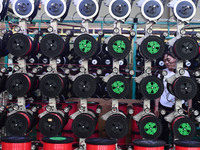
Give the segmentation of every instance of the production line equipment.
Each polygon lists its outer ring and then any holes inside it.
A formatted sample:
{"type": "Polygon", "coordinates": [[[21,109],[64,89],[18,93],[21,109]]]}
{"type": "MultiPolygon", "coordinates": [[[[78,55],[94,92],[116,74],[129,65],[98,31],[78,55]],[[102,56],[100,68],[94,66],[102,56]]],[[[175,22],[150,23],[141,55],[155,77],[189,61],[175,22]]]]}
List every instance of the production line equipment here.
{"type": "MultiPolygon", "coordinates": [[[[196,96],[198,88],[197,82],[198,84],[199,82],[197,79],[198,73],[196,72],[189,77],[184,75],[188,74],[183,65],[184,61],[191,60],[197,58],[199,51],[199,46],[196,39],[186,35],[185,28],[185,23],[189,23],[196,13],[197,1],[189,1],[191,0],[181,1],[174,0],[166,5],[172,9],[174,16],[177,21],[177,31],[175,37],[167,42],[170,48],[170,53],[177,59],[176,66],[176,70],[174,75],[167,79],[166,79],[168,91],[175,96],[175,111],[163,118],[170,123],[175,139],[182,139],[186,140],[190,139],[195,136],[196,132],[195,122],[185,115],[182,105],[182,100],[186,101],[192,99],[196,96]]],[[[194,119],[199,122],[198,116],[194,119]]]]}
{"type": "Polygon", "coordinates": [[[157,139],[161,134],[163,129],[162,126],[161,121],[157,118],[155,114],[151,112],[150,107],[150,101],[158,98],[162,95],[164,88],[164,86],[162,80],[152,74],[152,61],[156,61],[162,57],[165,51],[165,45],[164,41],[166,34],[167,33],[163,33],[160,37],[158,36],[153,35],[153,26],[161,17],[164,11],[164,1],[156,0],[141,0],[136,3],[136,6],[140,7],[142,14],[146,21],[144,33],[146,34],[141,38],[136,41],[139,47],[139,51],[141,55],[144,59],[144,69],[143,73],[139,76],[135,78],[136,83],[138,83],[140,92],[143,96],[144,97],[143,106],[143,111],[133,116],[133,119],[136,120],[138,125],[140,134],[143,138],[148,139],[157,139]]]}

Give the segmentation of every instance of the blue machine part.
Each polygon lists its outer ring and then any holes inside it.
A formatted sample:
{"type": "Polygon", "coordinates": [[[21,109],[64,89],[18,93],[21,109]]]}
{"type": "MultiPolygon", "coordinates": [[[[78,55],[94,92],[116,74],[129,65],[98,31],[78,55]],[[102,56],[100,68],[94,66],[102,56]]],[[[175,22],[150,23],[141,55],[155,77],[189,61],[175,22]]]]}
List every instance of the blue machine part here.
{"type": "Polygon", "coordinates": [[[86,17],[91,16],[96,12],[96,8],[97,9],[95,4],[94,1],[90,0],[84,0],[80,3],[79,8],[80,13],[84,16],[88,16],[86,17]]]}
{"type": "Polygon", "coordinates": [[[50,15],[54,16],[58,16],[62,14],[64,10],[64,5],[62,1],[60,0],[50,0],[47,5],[47,10],[50,15]]]}
{"type": "Polygon", "coordinates": [[[183,1],[181,2],[177,5],[176,10],[175,10],[178,15],[182,18],[187,18],[191,17],[192,13],[193,15],[194,10],[193,6],[190,2],[186,1],[183,1]]]}
{"type": "Polygon", "coordinates": [[[159,14],[160,16],[161,11],[161,7],[159,3],[156,1],[150,1],[146,3],[144,7],[144,12],[146,15],[147,16],[153,18],[158,16],[159,14]]]}
{"type": "Polygon", "coordinates": [[[16,12],[20,15],[23,16],[25,16],[29,14],[32,15],[30,14],[33,8],[31,7],[34,7],[29,0],[17,0],[17,2],[16,2],[14,7],[16,12]]]}
{"type": "Polygon", "coordinates": [[[127,14],[129,10],[128,4],[123,0],[116,0],[112,5],[111,9],[113,14],[118,17],[122,17],[126,15],[127,15],[127,14]]]}

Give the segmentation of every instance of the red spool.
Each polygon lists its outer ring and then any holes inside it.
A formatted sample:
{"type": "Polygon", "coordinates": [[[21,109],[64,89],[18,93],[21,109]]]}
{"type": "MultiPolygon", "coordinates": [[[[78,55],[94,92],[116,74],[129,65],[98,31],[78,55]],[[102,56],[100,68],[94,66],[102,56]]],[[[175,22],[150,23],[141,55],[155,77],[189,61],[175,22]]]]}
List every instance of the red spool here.
{"type": "MultiPolygon", "coordinates": [[[[143,110],[143,104],[137,103],[133,103],[132,106],[133,104],[133,109],[134,111],[133,116],[139,113],[143,110]]],[[[136,121],[134,120],[132,120],[132,131],[135,132],[139,132],[138,126],[136,121]]]]}
{"type": "MultiPolygon", "coordinates": [[[[42,141],[43,136],[44,137],[39,131],[38,122],[36,126],[37,134],[37,138],[36,136],[37,141],[42,141]]],[[[41,107],[38,111],[38,115],[39,114],[43,113],[46,109],[45,106],[48,104],[46,103],[39,103],[37,104],[42,106],[41,107]]]]}
{"type": "Polygon", "coordinates": [[[25,55],[27,55],[31,52],[32,48],[32,41],[27,35],[27,37],[29,41],[30,45],[29,49],[25,55]]]}
{"type": "Polygon", "coordinates": [[[119,103],[119,105],[118,109],[124,113],[125,114],[127,114],[127,105],[129,104],[125,103],[119,103]]]}
{"type": "Polygon", "coordinates": [[[86,149],[89,150],[114,150],[116,149],[116,145],[114,144],[116,144],[116,140],[112,139],[108,139],[96,138],[89,138],[85,140],[86,144],[86,149]]]}
{"type": "Polygon", "coordinates": [[[179,141],[175,141],[175,150],[200,150],[200,142],[199,141],[187,140],[188,141],[181,140],[177,140],[179,141]]]}
{"type": "Polygon", "coordinates": [[[37,138],[36,136],[37,141],[42,141],[42,138],[45,136],[41,134],[42,133],[38,131],[40,130],[37,130],[37,138]]]}
{"type": "MultiPolygon", "coordinates": [[[[118,109],[124,113],[126,116],[127,112],[127,105],[129,104],[125,103],[119,103],[119,105],[118,109]]],[[[125,137],[121,139],[119,139],[117,140],[117,144],[121,146],[124,145],[126,145],[126,137],[125,137]]]]}
{"type": "Polygon", "coordinates": [[[200,150],[200,147],[185,147],[179,146],[175,146],[175,150],[200,150]]]}
{"type": "Polygon", "coordinates": [[[134,150],[164,150],[164,146],[160,147],[144,147],[138,146],[134,146],[134,150]]]}
{"type": "Polygon", "coordinates": [[[95,145],[87,144],[87,150],[115,150],[116,146],[115,148],[115,145],[95,145]]]}
{"type": "Polygon", "coordinates": [[[94,130],[96,131],[92,134],[93,135],[88,138],[99,138],[99,130],[94,130]]]}
{"type": "MultiPolygon", "coordinates": [[[[96,114],[96,110],[99,105],[99,103],[97,102],[88,102],[87,108],[95,112],[96,114]]],[[[97,122],[95,130],[98,130],[98,122],[97,122]]]]}
{"type": "Polygon", "coordinates": [[[164,148],[165,142],[160,140],[137,140],[133,141],[134,146],[134,150],[164,150],[164,148]]]}
{"type": "Polygon", "coordinates": [[[142,138],[139,132],[132,132],[132,141],[140,139],[142,139],[142,138]]]}
{"type": "Polygon", "coordinates": [[[126,137],[125,137],[121,139],[119,139],[117,140],[117,144],[121,146],[126,145],[126,137]]]}
{"type": "MultiPolygon", "coordinates": [[[[62,109],[63,109],[68,106],[72,106],[72,108],[69,112],[69,116],[74,113],[79,109],[77,108],[78,102],[66,102],[68,103],[63,103],[62,105],[62,109]]],[[[68,122],[63,129],[64,130],[72,130],[72,125],[73,119],[69,118],[68,121],[68,122]]]]}
{"type": "Polygon", "coordinates": [[[72,143],[73,139],[69,137],[45,137],[42,139],[43,143],[43,150],[72,150],[72,143]]]}
{"type": "Polygon", "coordinates": [[[199,56],[200,54],[200,46],[199,48],[199,56]]]}
{"type": "Polygon", "coordinates": [[[36,50],[37,51],[33,54],[36,55],[37,55],[39,51],[40,47],[39,43],[37,43],[36,50]]]}
{"type": "Polygon", "coordinates": [[[180,116],[176,118],[175,118],[172,123],[172,128],[173,130],[173,126],[176,121],[182,118],[185,118],[185,116],[180,116]]]}
{"type": "Polygon", "coordinates": [[[2,150],[31,150],[31,138],[27,137],[3,137],[2,140],[2,150]]]}
{"type": "Polygon", "coordinates": [[[27,75],[23,74],[26,78],[28,80],[29,86],[27,93],[30,91],[32,84],[31,86],[31,81],[29,77],[27,75]]]}
{"type": "Polygon", "coordinates": [[[76,137],[72,130],[63,130],[62,132],[62,136],[66,137],[70,137],[74,139],[73,140],[72,144],[74,144],[78,143],[78,137],[76,137]]]}
{"type": "Polygon", "coordinates": [[[30,128],[31,122],[30,118],[29,117],[26,113],[22,112],[19,112],[17,113],[23,115],[26,119],[28,123],[28,130],[30,128]]]}

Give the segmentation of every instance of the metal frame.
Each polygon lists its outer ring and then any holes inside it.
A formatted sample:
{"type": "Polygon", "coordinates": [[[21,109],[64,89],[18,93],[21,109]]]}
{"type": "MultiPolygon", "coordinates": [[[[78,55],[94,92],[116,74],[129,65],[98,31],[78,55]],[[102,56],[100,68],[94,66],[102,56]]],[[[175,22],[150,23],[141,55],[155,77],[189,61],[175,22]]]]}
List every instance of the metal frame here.
{"type": "MultiPolygon", "coordinates": [[[[133,45],[132,62],[133,65],[131,69],[133,69],[134,73],[136,70],[136,56],[137,44],[135,43],[137,40],[137,26],[141,24],[143,24],[146,22],[139,22],[135,23],[131,21],[127,21],[123,23],[125,24],[134,25],[133,31],[134,30],[136,35],[135,36],[133,39],[133,45]]],[[[168,27],[168,37],[167,35],[166,39],[171,39],[170,34],[170,25],[175,25],[178,23],[176,22],[169,22],[159,21],[155,23],[158,25],[167,25],[168,27]]],[[[132,84],[132,99],[135,99],[135,91],[136,87],[136,83],[133,79],[132,84]]],[[[102,25],[101,26],[101,30],[103,30],[104,22],[102,21],[94,21],[93,23],[102,25]]],[[[39,23],[39,30],[41,30],[41,20],[36,20],[36,19],[31,22],[35,23],[39,23]]],[[[8,19],[14,23],[16,23],[20,21],[20,19],[8,19]]],[[[200,23],[196,22],[190,22],[187,24],[192,25],[200,25],[200,23]]],[[[70,20],[63,20],[63,23],[74,23],[74,21],[70,20]]],[[[5,67],[7,67],[8,62],[8,58],[6,55],[5,60],[5,67]]],[[[51,23],[51,20],[43,20],[43,22],[51,23]]],[[[8,23],[6,20],[5,22],[7,30],[9,29],[8,27],[8,23]]],[[[82,20],[76,20],[77,23],[82,23],[82,20]]],[[[113,23],[113,21],[105,21],[108,23],[113,23]]],[[[135,78],[135,74],[131,77],[134,78],[135,78]]],[[[103,36],[106,37],[107,37],[107,35],[103,36]]]]}

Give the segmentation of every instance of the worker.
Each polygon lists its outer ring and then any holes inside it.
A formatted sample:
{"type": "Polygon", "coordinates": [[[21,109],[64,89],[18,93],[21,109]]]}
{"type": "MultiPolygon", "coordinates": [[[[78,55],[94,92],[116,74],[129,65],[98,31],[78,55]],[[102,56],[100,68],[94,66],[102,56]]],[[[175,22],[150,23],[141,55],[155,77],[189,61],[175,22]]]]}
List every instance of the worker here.
{"type": "MultiPolygon", "coordinates": [[[[168,126],[168,122],[164,120],[164,117],[174,111],[175,100],[175,96],[173,95],[168,91],[166,79],[174,75],[175,74],[174,71],[176,68],[176,60],[170,53],[166,53],[164,56],[163,60],[165,65],[166,69],[163,70],[167,71],[167,75],[163,78],[164,89],[163,93],[160,98],[156,99],[155,101],[155,105],[154,112],[157,117],[159,116],[159,110],[160,110],[164,109],[166,112],[166,114],[160,117],[161,119],[162,124],[163,128],[163,131],[159,139],[162,140],[163,140],[169,145],[169,135],[170,131],[168,126]]],[[[188,111],[189,113],[189,109],[192,108],[192,101],[191,99],[187,101],[188,105],[188,111]]],[[[189,71],[185,71],[184,77],[185,76],[190,76],[188,72],[189,71]]],[[[169,148],[169,146],[166,146],[165,149],[166,150],[170,149],[169,148]]],[[[186,101],[182,100],[183,103],[186,101]]],[[[170,144],[172,141],[171,139],[170,142],[171,140],[170,144]]],[[[160,77],[160,75],[157,76],[160,77]]]]}

